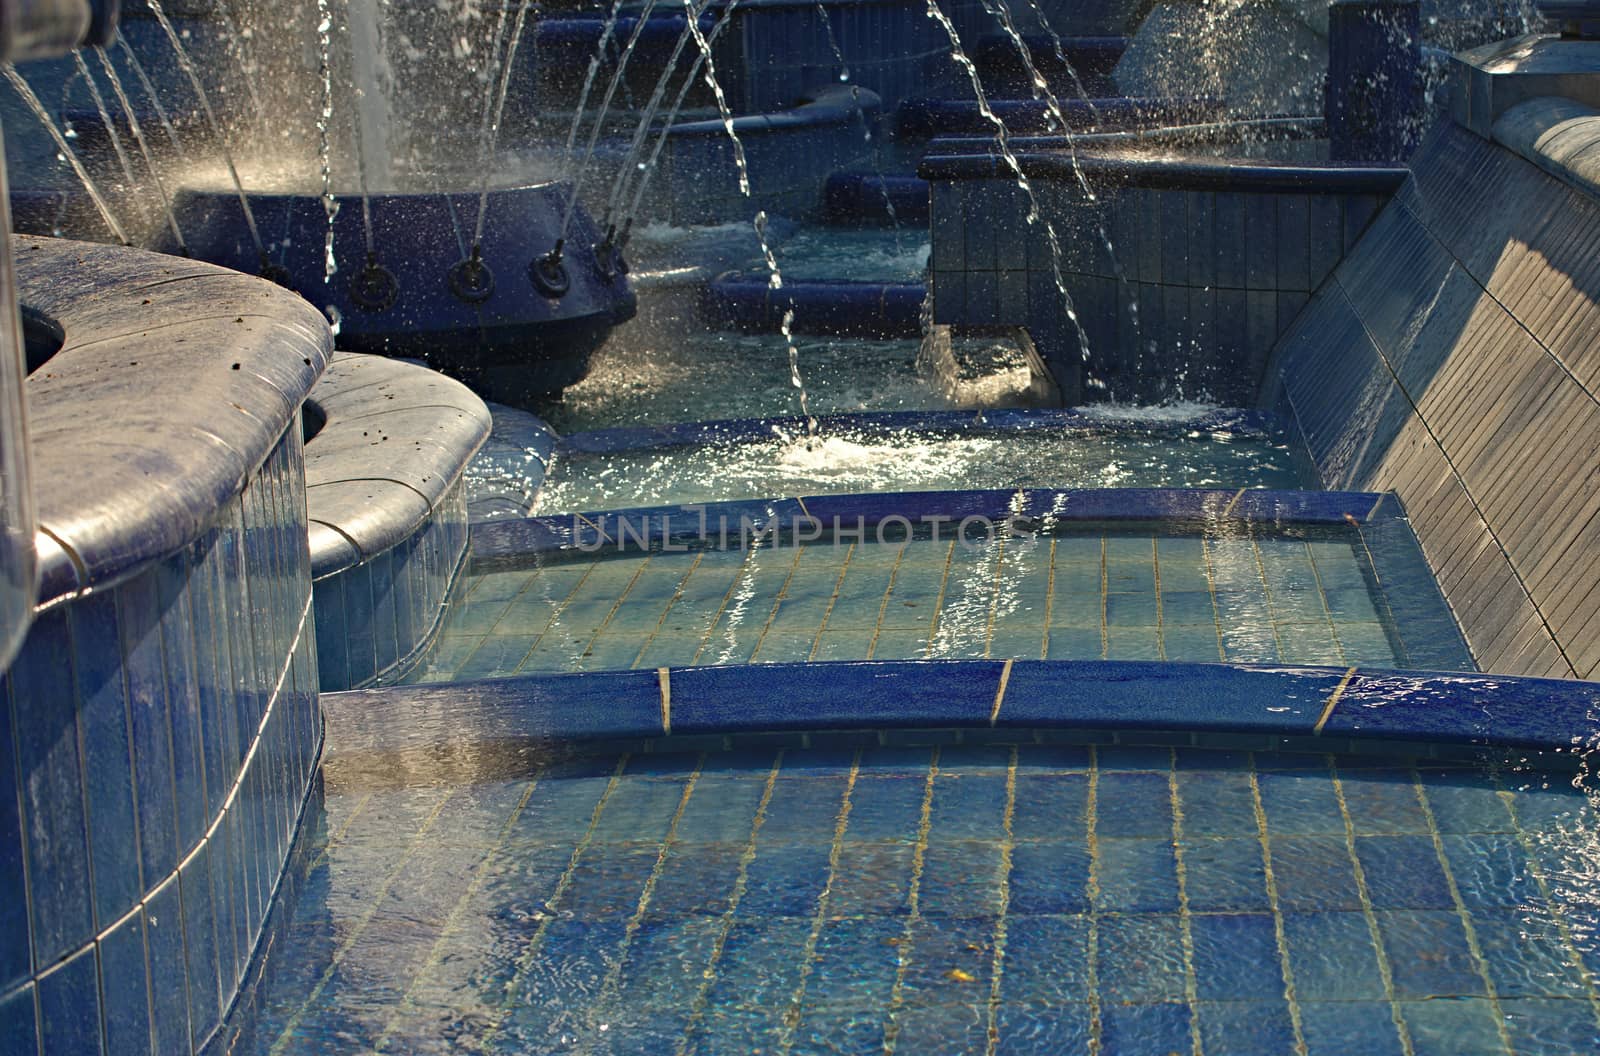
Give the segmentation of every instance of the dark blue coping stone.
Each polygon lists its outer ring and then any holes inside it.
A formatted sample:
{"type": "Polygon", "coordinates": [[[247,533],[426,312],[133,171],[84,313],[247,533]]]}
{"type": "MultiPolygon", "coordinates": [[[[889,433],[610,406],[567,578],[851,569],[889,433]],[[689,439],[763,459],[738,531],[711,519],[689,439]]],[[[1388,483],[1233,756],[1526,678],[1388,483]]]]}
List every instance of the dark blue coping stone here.
{"type": "Polygon", "coordinates": [[[793,311],[792,333],[842,335],[886,338],[913,337],[921,333],[921,311],[928,289],[922,282],[868,282],[841,280],[818,280],[789,282],[774,290],[768,281],[732,271],[714,278],[701,292],[701,312],[710,325],[747,332],[771,333],[779,328],[786,312],[793,311]]]}
{"type": "Polygon", "coordinates": [[[670,669],[664,694],[660,672],[647,670],[541,675],[499,680],[373,689],[323,695],[331,754],[405,750],[451,741],[565,741],[700,734],[905,728],[986,728],[1181,731],[1334,739],[1341,745],[1388,741],[1560,751],[1586,748],[1600,733],[1600,686],[1579,681],[1331,668],[1153,662],[914,660],[715,666],[670,669]]]}
{"type": "MultiPolygon", "coordinates": [[[[1410,171],[1403,166],[1364,165],[1355,163],[1279,164],[1230,160],[1105,157],[1079,152],[1075,160],[1064,137],[1057,152],[1024,151],[1014,154],[1027,177],[1076,183],[1080,175],[1092,182],[1112,182],[1132,187],[1299,193],[1310,191],[1347,194],[1390,194],[1398,190],[1410,171]]],[[[918,175],[933,182],[1015,178],[1004,157],[994,152],[992,139],[981,153],[928,154],[918,167],[918,175]]]]}
{"type": "MultiPolygon", "coordinates": [[[[879,95],[865,88],[836,85],[819,90],[813,98],[793,108],[774,112],[746,115],[733,118],[733,130],[739,134],[787,131],[801,128],[836,125],[860,120],[859,113],[876,113],[882,107],[879,95]]],[[[668,131],[668,137],[679,138],[696,136],[718,138],[727,136],[727,129],[719,117],[674,124],[668,131]]]]}
{"type": "Polygon", "coordinates": [[[963,519],[976,517],[987,524],[970,526],[969,539],[978,543],[991,524],[998,533],[1009,522],[1018,532],[1036,528],[1047,515],[1057,524],[1127,522],[1272,524],[1276,526],[1365,525],[1389,515],[1379,493],[1225,489],[1013,489],[829,495],[637,508],[491,521],[473,526],[471,537],[472,571],[479,572],[514,566],[542,555],[742,547],[753,537],[774,533],[818,538],[838,524],[847,532],[882,530],[886,538],[901,539],[911,527],[930,532],[937,523],[942,537],[954,537],[963,519]]]}
{"type": "MultiPolygon", "coordinates": [[[[1104,131],[1187,123],[1212,118],[1224,112],[1225,105],[1221,100],[1202,98],[1155,98],[1113,97],[1098,99],[1061,99],[1058,104],[1072,131],[1104,131]]],[[[975,100],[922,98],[902,101],[897,111],[897,129],[904,136],[926,138],[948,133],[993,131],[993,123],[984,116],[975,100]]],[[[1050,115],[1046,102],[1027,98],[1023,100],[990,100],[990,110],[1005,122],[1008,130],[1021,133],[1047,131],[1050,115]]]]}
{"type": "Polygon", "coordinates": [[[378,356],[345,353],[337,354],[306,400],[307,412],[322,415],[322,426],[305,444],[306,495],[313,579],[321,579],[395,547],[425,524],[491,433],[492,418],[483,401],[463,384],[418,365],[378,356]]]}
{"type": "Polygon", "coordinates": [[[930,214],[929,184],[918,176],[847,171],[831,174],[825,182],[823,192],[823,215],[828,222],[836,224],[870,221],[885,222],[891,220],[890,205],[893,209],[892,220],[907,222],[926,221],[930,214]]]}
{"type": "MultiPolygon", "coordinates": [[[[1280,115],[1251,119],[1207,121],[1194,124],[1157,128],[1073,134],[1070,138],[1059,134],[1008,136],[1008,144],[1015,153],[1064,151],[1072,147],[1079,150],[1128,147],[1182,145],[1184,141],[1226,144],[1231,136],[1237,137],[1250,132],[1269,133],[1274,141],[1304,140],[1326,138],[1326,121],[1319,115],[1280,115]]],[[[958,134],[935,136],[923,152],[925,156],[980,154],[994,151],[995,136],[958,134]]]]}
{"type": "MultiPolygon", "coordinates": [[[[537,26],[537,55],[547,62],[561,58],[586,63],[593,55],[604,31],[605,17],[561,17],[541,19],[537,26]]],[[[671,13],[653,12],[639,31],[635,57],[641,59],[650,56],[653,50],[672,47],[686,28],[687,20],[682,11],[671,13]]],[[[616,19],[612,34],[619,44],[626,42],[635,31],[640,21],[637,15],[623,15],[616,19]]],[[[716,14],[702,14],[698,20],[702,33],[709,33],[717,21],[716,14]]]]}
{"type": "MultiPolygon", "coordinates": [[[[1193,432],[1225,433],[1232,437],[1266,439],[1277,435],[1281,421],[1271,412],[1235,409],[1221,410],[1183,421],[1160,421],[1058,408],[1005,408],[978,410],[863,412],[818,416],[819,427],[823,432],[850,430],[869,432],[933,431],[969,435],[1043,431],[1074,431],[1086,434],[1104,434],[1181,437],[1193,432]]],[[[560,440],[561,450],[583,453],[612,453],[666,447],[768,441],[778,430],[791,434],[805,426],[805,418],[796,417],[713,420],[652,427],[635,427],[592,430],[569,434],[560,440]]]]}
{"type": "Polygon", "coordinates": [[[235,497],[282,437],[331,354],[332,338],[323,316],[302,298],[261,279],[207,264],[116,246],[20,236],[14,242],[19,300],[58,325],[66,336],[61,349],[28,378],[29,431],[40,546],[38,598],[42,606],[115,584],[198,539],[220,509],[235,497]]]}

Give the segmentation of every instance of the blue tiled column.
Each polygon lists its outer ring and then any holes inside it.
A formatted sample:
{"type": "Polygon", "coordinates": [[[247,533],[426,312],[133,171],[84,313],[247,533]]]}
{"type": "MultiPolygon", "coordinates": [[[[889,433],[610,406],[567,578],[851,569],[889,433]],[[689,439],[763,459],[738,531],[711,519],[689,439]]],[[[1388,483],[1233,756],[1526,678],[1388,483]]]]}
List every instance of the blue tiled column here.
{"type": "Polygon", "coordinates": [[[321,689],[329,692],[366,686],[407,669],[433,642],[467,551],[468,523],[464,481],[458,479],[412,536],[380,554],[315,581],[318,655],[321,661],[321,689]]]}
{"type": "Polygon", "coordinates": [[[299,420],[295,419],[266,460],[192,544],[115,585],[41,614],[0,687],[0,1051],[55,1052],[195,1052],[213,1036],[246,971],[289,849],[319,753],[321,737],[299,420]]]}
{"type": "Polygon", "coordinates": [[[25,392],[26,367],[10,241],[11,221],[3,158],[0,158],[0,251],[0,671],[9,663],[27,630],[31,618],[35,589],[34,520],[27,450],[25,392]]]}

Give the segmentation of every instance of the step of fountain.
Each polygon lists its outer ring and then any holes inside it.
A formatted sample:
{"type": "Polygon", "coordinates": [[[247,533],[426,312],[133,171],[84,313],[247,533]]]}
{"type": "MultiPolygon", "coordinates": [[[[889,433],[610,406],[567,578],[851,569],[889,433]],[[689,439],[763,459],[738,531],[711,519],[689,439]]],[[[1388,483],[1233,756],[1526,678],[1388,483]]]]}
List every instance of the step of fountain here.
{"type": "Polygon", "coordinates": [[[927,293],[925,284],[918,282],[888,282],[825,280],[790,282],[775,290],[769,280],[732,271],[714,279],[705,287],[701,300],[701,315],[714,327],[757,333],[771,333],[779,329],[786,313],[793,312],[792,329],[796,333],[879,338],[916,337],[921,331],[920,312],[927,293]]]}

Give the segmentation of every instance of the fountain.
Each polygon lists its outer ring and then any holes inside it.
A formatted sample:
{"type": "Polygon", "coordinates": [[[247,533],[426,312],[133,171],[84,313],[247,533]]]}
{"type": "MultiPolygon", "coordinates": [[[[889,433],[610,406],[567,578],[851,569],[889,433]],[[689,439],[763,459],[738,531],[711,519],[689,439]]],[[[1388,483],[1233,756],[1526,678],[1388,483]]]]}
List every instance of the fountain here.
{"type": "MultiPolygon", "coordinates": [[[[131,5],[123,20],[124,48],[110,53],[101,72],[115,86],[118,115],[67,110],[72,139],[56,152],[83,156],[101,183],[131,234],[122,239],[269,277],[301,294],[336,322],[342,349],[423,359],[505,402],[518,403],[555,393],[584,377],[592,351],[636,310],[625,261],[549,163],[523,161],[504,149],[506,140],[524,140],[531,119],[512,84],[531,52],[530,3],[441,11],[429,5],[319,4],[316,19],[276,27],[273,5],[241,5],[236,25],[228,4],[187,0],[174,4],[131,5]],[[135,126],[165,210],[149,210],[154,186],[105,167],[108,143],[120,155],[135,126]]],[[[91,234],[95,225],[39,215],[53,203],[22,195],[23,230],[91,234]]],[[[87,67],[65,70],[57,95],[75,99],[97,76],[87,67]]]]}

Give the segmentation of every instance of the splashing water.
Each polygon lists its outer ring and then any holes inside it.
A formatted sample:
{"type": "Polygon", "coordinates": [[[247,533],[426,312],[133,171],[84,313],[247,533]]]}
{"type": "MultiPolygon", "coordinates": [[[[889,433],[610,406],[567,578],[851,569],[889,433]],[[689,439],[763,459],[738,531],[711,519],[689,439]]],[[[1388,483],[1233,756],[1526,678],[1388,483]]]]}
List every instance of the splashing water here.
{"type": "Polygon", "coordinates": [[[321,181],[321,197],[327,223],[324,239],[324,283],[329,285],[338,270],[335,254],[335,239],[334,224],[339,208],[332,186],[332,154],[329,131],[333,117],[332,56],[331,32],[332,16],[328,0],[317,0],[319,21],[317,27],[322,97],[316,125],[318,132],[318,151],[321,181]]]}
{"type": "Polygon", "coordinates": [[[927,0],[927,15],[942,27],[951,43],[952,59],[960,65],[967,74],[981,114],[996,129],[996,144],[1006,165],[1014,174],[1017,185],[1027,197],[1029,205],[1026,221],[1030,224],[1042,223],[1050,252],[1054,284],[1063,303],[1063,308],[1078,337],[1083,361],[1087,363],[1090,356],[1090,344],[1072,298],[1065,284],[1059,239],[1052,223],[1041,214],[1035,192],[1009,142],[1009,131],[1004,121],[991,108],[976,65],[965,53],[956,27],[935,0],[927,0]]]}
{"type": "Polygon", "coordinates": [[[487,212],[490,164],[495,148],[502,120],[515,60],[531,0],[520,0],[501,68],[493,115],[488,127],[486,148],[481,159],[482,178],[480,183],[478,209],[474,235],[474,245],[481,244],[487,212]]]}
{"type": "Polygon", "coordinates": [[[61,156],[73,170],[112,234],[124,246],[132,243],[110,208],[105,198],[34,91],[9,62],[3,68],[3,73],[53,140],[61,156]]]}
{"type": "MultiPolygon", "coordinates": [[[[249,232],[261,263],[265,265],[270,261],[248,198],[243,188],[232,153],[227,144],[225,132],[219,123],[199,73],[171,21],[166,14],[159,0],[146,0],[150,11],[156,19],[172,47],[177,60],[196,94],[209,128],[216,139],[235,191],[249,232]]],[[[320,0],[325,17],[326,0],[320,0]]]]}
{"type": "Polygon", "coordinates": [[[105,48],[96,46],[95,51],[129,126],[130,131],[159,195],[166,220],[172,232],[179,251],[187,256],[188,248],[172,207],[171,198],[149,148],[142,126],[130,101],[120,77],[105,48]]]}
{"type": "Polygon", "coordinates": [[[137,180],[131,163],[102,94],[83,56],[83,52],[80,48],[72,53],[76,68],[83,79],[126,179],[129,191],[133,192],[137,187],[137,180]]]}
{"type": "MultiPolygon", "coordinates": [[[[703,59],[704,80],[713,93],[725,131],[731,142],[740,190],[747,198],[751,193],[747,162],[744,149],[735,127],[734,119],[719,81],[716,75],[715,64],[710,45],[694,16],[694,0],[683,0],[688,17],[688,27],[703,59]]],[[[735,3],[730,2],[725,12],[725,17],[733,11],[735,3]]]]}

